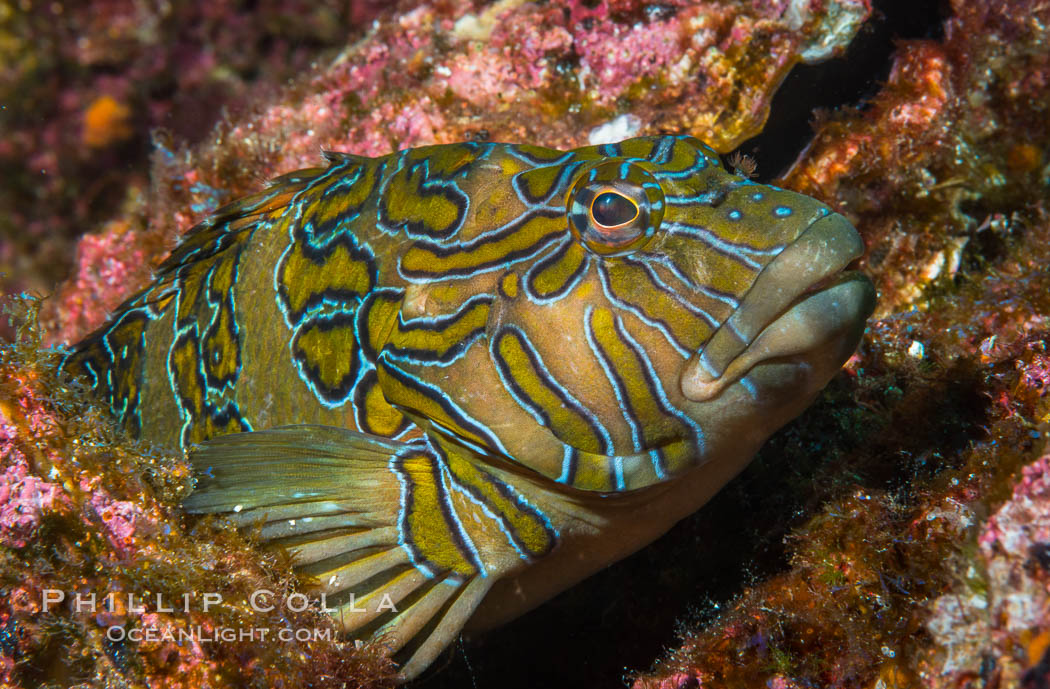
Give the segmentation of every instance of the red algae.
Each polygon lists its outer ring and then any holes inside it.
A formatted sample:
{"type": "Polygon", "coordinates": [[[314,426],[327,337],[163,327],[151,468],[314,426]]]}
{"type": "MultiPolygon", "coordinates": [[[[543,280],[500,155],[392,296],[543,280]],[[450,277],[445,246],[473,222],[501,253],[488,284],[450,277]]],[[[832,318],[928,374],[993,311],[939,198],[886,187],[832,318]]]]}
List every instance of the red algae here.
{"type": "Polygon", "coordinates": [[[274,601],[297,593],[288,559],[280,554],[261,554],[233,530],[204,521],[187,527],[176,506],[189,489],[188,467],[181,458],[162,456],[122,438],[105,415],[83,399],[79,389],[56,376],[57,353],[42,348],[35,320],[39,302],[20,297],[18,341],[0,348],[0,582],[5,595],[0,600],[0,682],[5,686],[149,686],[175,689],[231,686],[298,687],[307,675],[314,687],[393,687],[396,672],[381,646],[347,644],[338,640],[331,620],[314,606],[252,606],[252,592],[267,590],[274,601]]]}
{"type": "MultiPolygon", "coordinates": [[[[126,255],[108,254],[115,265],[154,266],[182,233],[217,205],[217,196],[234,196],[257,190],[260,181],[287,171],[317,165],[320,148],[377,156],[400,148],[470,139],[532,142],[558,147],[586,145],[592,132],[626,112],[632,116],[623,136],[671,131],[691,133],[726,152],[762,128],[771,99],[790,67],[799,62],[821,60],[843,49],[872,10],[866,0],[803,1],[786,4],[706,2],[673,2],[654,8],[647,3],[626,0],[583,3],[567,0],[545,4],[508,0],[479,8],[465,0],[419,5],[375,25],[369,34],[332,60],[308,72],[266,102],[257,102],[241,116],[223,120],[202,145],[192,147],[163,138],[156,140],[149,205],[141,195],[129,201],[129,213],[141,219],[126,255]],[[146,245],[158,248],[155,256],[134,255],[146,245]]],[[[122,289],[107,289],[105,302],[89,309],[49,307],[43,318],[56,341],[71,341],[101,323],[114,298],[128,295],[146,283],[148,272],[127,279],[122,289]]],[[[91,249],[78,253],[77,276],[90,271],[91,249]]]]}
{"type": "Polygon", "coordinates": [[[5,181],[0,193],[0,287],[6,292],[29,290],[44,293],[69,270],[73,240],[88,228],[113,217],[129,194],[146,190],[150,131],[160,126],[187,140],[198,141],[222,115],[224,109],[238,110],[309,68],[311,61],[338,48],[378,17],[397,7],[393,2],[325,0],[275,0],[259,3],[219,0],[202,3],[159,3],[95,0],[72,2],[39,2],[0,0],[0,128],[0,173],[5,181]]]}
{"type": "MultiPolygon", "coordinates": [[[[39,526],[43,517],[69,509],[69,504],[57,485],[27,474],[27,467],[20,462],[6,467],[0,479],[0,543],[11,548],[24,548],[39,526]]],[[[0,417],[0,433],[13,434],[16,430],[4,419],[0,417]]],[[[20,457],[11,457],[17,462],[20,457]]]]}
{"type": "Polygon", "coordinates": [[[775,472],[773,462],[801,466],[807,482],[794,481],[795,501],[815,506],[787,535],[789,567],[744,590],[713,622],[684,633],[681,646],[634,682],[635,689],[678,685],[687,676],[692,686],[961,687],[1044,686],[1050,674],[1050,601],[1047,597],[1047,541],[1050,414],[1047,371],[1050,318],[1050,222],[1046,206],[1045,152],[1050,146],[1047,42],[1050,6],[1018,1],[989,5],[954,2],[943,41],[911,41],[899,45],[891,75],[866,110],[831,113],[818,122],[816,137],[780,184],[824,199],[855,222],[870,248],[861,264],[880,288],[879,312],[857,354],[815,407],[762,451],[753,470],[775,472]]]}
{"type": "MultiPolygon", "coordinates": [[[[822,114],[812,143],[778,184],[822,199],[856,223],[870,249],[860,264],[880,288],[879,311],[859,351],[806,415],[772,440],[743,479],[692,520],[726,514],[769,540],[786,539],[785,562],[756,568],[763,576],[682,633],[679,647],[634,680],[634,689],[718,687],[1039,687],[1050,678],[1050,507],[1048,437],[1050,430],[1050,216],[1046,207],[1050,142],[1050,8],[1032,0],[974,3],[955,0],[943,39],[899,43],[887,81],[865,109],[822,114]]],[[[220,123],[197,146],[161,133],[155,139],[151,190],[129,193],[122,213],[82,239],[73,276],[46,308],[49,342],[70,342],[100,323],[110,309],[141,286],[180,233],[223,202],[284,171],[317,164],[321,147],[375,156],[402,147],[467,139],[518,140],[556,146],[577,146],[613,131],[622,136],[670,131],[692,133],[727,152],[763,127],[773,93],[793,64],[824,58],[846,45],[873,8],[866,2],[665,2],[657,6],[630,0],[477,3],[407,3],[342,52],[220,123]]],[[[3,681],[27,684],[73,677],[31,675],[68,645],[73,671],[103,682],[179,686],[299,686],[304,675],[323,685],[390,686],[393,668],[377,648],[327,644],[273,647],[256,641],[205,645],[108,643],[101,630],[112,623],[157,630],[263,623],[242,605],[189,614],[119,609],[93,618],[65,606],[41,615],[43,590],[173,594],[186,586],[222,591],[232,601],[255,587],[294,591],[288,563],[207,522],[187,529],[175,506],[189,484],[184,463],[122,442],[100,418],[50,376],[54,361],[37,344],[3,351],[1,381],[0,572],[10,592],[0,609],[3,681]]],[[[713,558],[685,535],[682,545],[657,566],[664,582],[713,558]]]]}
{"type": "Polygon", "coordinates": [[[114,309],[123,301],[125,284],[142,284],[150,278],[153,263],[162,251],[154,235],[134,229],[132,223],[138,224],[138,218],[129,221],[122,219],[109,222],[97,233],[87,234],[78,241],[75,260],[76,274],[60,287],[50,303],[63,314],[63,330],[54,332],[58,339],[71,339],[68,333],[82,333],[98,325],[100,318],[114,309]]]}

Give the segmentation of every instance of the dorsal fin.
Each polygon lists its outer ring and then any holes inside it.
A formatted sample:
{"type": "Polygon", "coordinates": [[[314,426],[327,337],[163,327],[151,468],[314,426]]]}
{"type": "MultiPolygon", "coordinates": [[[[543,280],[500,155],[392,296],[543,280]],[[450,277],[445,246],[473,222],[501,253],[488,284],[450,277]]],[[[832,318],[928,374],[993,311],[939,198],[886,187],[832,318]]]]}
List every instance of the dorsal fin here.
{"type": "Polygon", "coordinates": [[[330,172],[337,167],[346,169],[362,164],[367,158],[352,154],[333,151],[322,151],[322,156],[329,166],[300,169],[271,179],[263,190],[220,207],[210,216],[190,229],[181,237],[177,246],[157,270],[157,278],[169,278],[173,274],[181,274],[184,268],[218,254],[241,239],[262,218],[279,212],[293,202],[299,193],[310,186],[317,178],[330,172]]]}
{"type": "Polygon", "coordinates": [[[135,413],[145,328],[172,300],[173,295],[205,276],[212,261],[229,248],[247,240],[252,230],[277,217],[320,177],[359,164],[364,159],[352,155],[327,152],[323,155],[330,166],[301,169],[272,179],[262,191],[225,205],[186,232],[175,248],[159,267],[149,285],[123,302],[110,314],[105,323],[73,346],[61,364],[62,369],[76,376],[87,376],[91,387],[111,405],[114,415],[130,426],[134,434],[138,431],[135,413]],[[118,361],[114,352],[125,352],[118,361]]]}
{"type": "Polygon", "coordinates": [[[176,247],[158,269],[157,276],[163,278],[175,273],[181,273],[183,268],[218,254],[243,237],[261,218],[287,207],[301,191],[327,168],[309,168],[284,175],[271,180],[264,190],[222,206],[210,216],[187,231],[180,239],[176,247]]]}
{"type": "Polygon", "coordinates": [[[370,158],[351,153],[328,150],[322,150],[321,154],[325,161],[333,165],[341,164],[356,165],[362,164],[370,158]]]}

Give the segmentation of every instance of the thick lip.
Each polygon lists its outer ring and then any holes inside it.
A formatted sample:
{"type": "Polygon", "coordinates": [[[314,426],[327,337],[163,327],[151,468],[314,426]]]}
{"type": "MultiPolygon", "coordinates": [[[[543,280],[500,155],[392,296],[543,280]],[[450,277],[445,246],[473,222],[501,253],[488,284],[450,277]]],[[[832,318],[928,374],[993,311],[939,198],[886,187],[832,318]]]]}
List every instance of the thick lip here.
{"type": "Polygon", "coordinates": [[[698,402],[712,399],[762,361],[803,353],[844,335],[855,332],[874,309],[874,289],[869,280],[859,273],[844,270],[864,249],[860,236],[843,216],[832,213],[816,220],[762,271],[740,305],[698,353],[687,362],[681,377],[681,391],[686,398],[698,402]]]}

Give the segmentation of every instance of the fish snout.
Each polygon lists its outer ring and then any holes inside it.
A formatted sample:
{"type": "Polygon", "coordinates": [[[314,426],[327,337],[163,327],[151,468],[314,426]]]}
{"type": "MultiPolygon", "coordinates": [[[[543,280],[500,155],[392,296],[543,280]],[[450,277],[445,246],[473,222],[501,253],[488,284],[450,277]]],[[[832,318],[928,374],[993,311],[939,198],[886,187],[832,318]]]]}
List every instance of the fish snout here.
{"type": "Polygon", "coordinates": [[[866,320],[874,310],[876,295],[871,281],[861,273],[844,270],[850,262],[862,255],[865,246],[855,228],[841,215],[832,212],[814,221],[761,272],[737,308],[697,353],[686,362],[680,381],[681,393],[692,402],[704,402],[717,396],[728,386],[744,377],[755,366],[767,361],[789,357],[804,357],[808,353],[825,356],[828,351],[845,352],[841,365],[858,344],[866,320]],[[839,339],[843,347],[827,348],[839,339]]]}

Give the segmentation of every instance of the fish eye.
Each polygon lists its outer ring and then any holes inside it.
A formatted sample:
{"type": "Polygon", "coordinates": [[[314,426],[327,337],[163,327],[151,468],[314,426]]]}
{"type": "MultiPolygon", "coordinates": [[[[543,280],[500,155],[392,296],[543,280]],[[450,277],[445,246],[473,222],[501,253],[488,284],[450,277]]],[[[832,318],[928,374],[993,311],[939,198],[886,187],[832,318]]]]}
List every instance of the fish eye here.
{"type": "Polygon", "coordinates": [[[618,193],[611,191],[607,191],[597,195],[591,205],[591,218],[598,226],[613,228],[629,223],[637,217],[639,212],[638,207],[632,200],[618,193]]]}
{"type": "Polygon", "coordinates": [[[633,252],[655,234],[663,215],[664,197],[661,187],[643,166],[621,160],[607,160],[585,170],[572,186],[567,201],[569,225],[575,237],[591,252],[605,256],[618,256],[633,252]]]}

